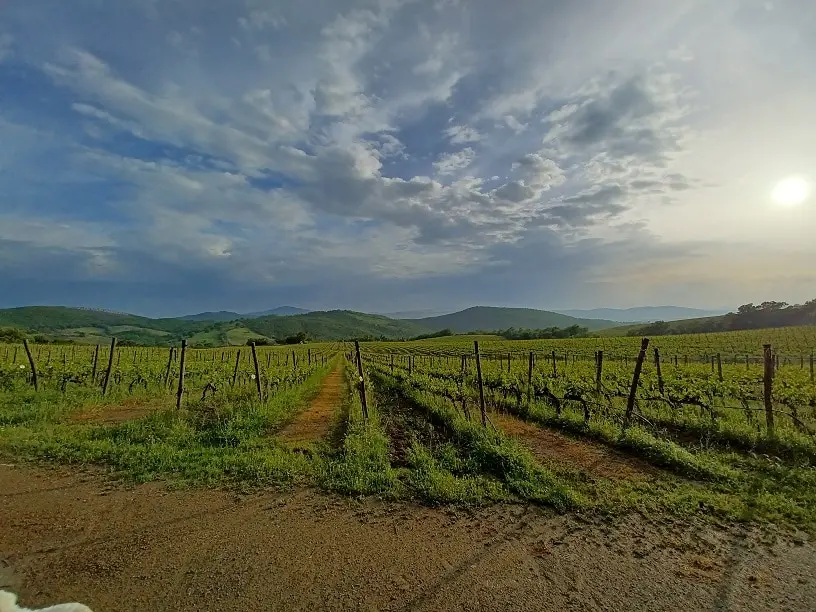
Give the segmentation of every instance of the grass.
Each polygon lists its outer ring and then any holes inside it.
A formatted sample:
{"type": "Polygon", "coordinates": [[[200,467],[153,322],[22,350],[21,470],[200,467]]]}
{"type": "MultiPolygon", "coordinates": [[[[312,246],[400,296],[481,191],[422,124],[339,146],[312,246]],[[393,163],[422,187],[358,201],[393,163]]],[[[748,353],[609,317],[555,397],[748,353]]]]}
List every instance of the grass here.
{"type": "Polygon", "coordinates": [[[534,403],[518,415],[540,426],[558,429],[575,437],[593,439],[667,470],[639,478],[615,480],[595,478],[568,463],[543,466],[520,441],[464,417],[447,399],[410,387],[410,380],[402,380],[373,365],[368,374],[368,419],[364,419],[357,389],[357,373],[339,357],[313,372],[301,385],[275,393],[264,402],[258,401],[251,385],[218,393],[206,399],[190,398],[182,411],[175,411],[172,395],[115,387],[110,397],[102,399],[96,390],[78,385],[65,392],[19,388],[0,393],[0,456],[33,461],[107,467],[113,474],[133,482],[164,480],[181,485],[284,488],[311,483],[327,491],[392,499],[414,499],[431,505],[452,504],[471,506],[521,500],[565,511],[668,513],[677,516],[705,515],[728,521],[774,522],[816,531],[816,471],[809,463],[716,446],[681,444],[639,424],[622,431],[618,425],[594,415],[586,425],[579,412],[566,407],[559,416],[546,403],[534,403]],[[337,413],[334,435],[308,452],[295,452],[274,437],[275,432],[309,405],[329,371],[343,362],[346,391],[337,413]],[[157,408],[139,420],[110,424],[75,421],[76,414],[105,413],[125,401],[150,403],[157,408]]]}
{"type": "Polygon", "coordinates": [[[259,402],[249,387],[199,400],[188,401],[184,410],[176,411],[168,400],[165,406],[138,420],[109,425],[80,423],[69,420],[75,413],[93,408],[104,410],[104,406],[95,405],[90,401],[98,397],[89,389],[79,389],[64,395],[53,392],[0,394],[0,454],[36,461],[49,461],[77,465],[101,465],[109,467],[115,474],[137,483],[162,478],[184,483],[209,485],[250,482],[254,485],[287,484],[305,480],[311,468],[309,460],[285,448],[271,434],[305,408],[316,393],[323,379],[336,361],[328,366],[318,369],[299,387],[278,392],[265,402],[259,402]]]}

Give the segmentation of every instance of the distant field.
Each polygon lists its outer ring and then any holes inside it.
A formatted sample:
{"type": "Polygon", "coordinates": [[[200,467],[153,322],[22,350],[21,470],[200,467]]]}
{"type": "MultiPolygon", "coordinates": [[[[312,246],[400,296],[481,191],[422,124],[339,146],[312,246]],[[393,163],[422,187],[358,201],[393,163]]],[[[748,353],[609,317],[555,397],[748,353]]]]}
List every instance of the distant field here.
{"type": "MultiPolygon", "coordinates": [[[[602,350],[607,358],[634,358],[639,350],[641,338],[623,335],[586,338],[542,340],[505,340],[495,336],[475,336],[461,335],[417,341],[401,342],[374,342],[365,344],[367,351],[389,353],[418,353],[460,355],[473,353],[473,340],[479,340],[483,354],[492,355],[520,354],[530,352],[546,355],[555,350],[561,356],[566,353],[575,358],[584,359],[593,359],[596,351],[602,350]]],[[[695,361],[707,360],[718,353],[729,362],[749,356],[756,358],[761,357],[764,344],[771,344],[775,353],[783,359],[803,361],[816,349],[816,326],[807,326],[699,334],[656,336],[651,338],[650,351],[657,347],[664,356],[695,361]]]]}

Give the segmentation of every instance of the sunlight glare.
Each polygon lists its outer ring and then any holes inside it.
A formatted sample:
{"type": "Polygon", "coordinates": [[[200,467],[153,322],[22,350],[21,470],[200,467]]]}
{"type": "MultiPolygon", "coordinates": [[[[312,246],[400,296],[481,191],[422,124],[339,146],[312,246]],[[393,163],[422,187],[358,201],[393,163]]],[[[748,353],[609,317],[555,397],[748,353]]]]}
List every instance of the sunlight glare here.
{"type": "Polygon", "coordinates": [[[771,197],[774,203],[783,206],[794,206],[800,204],[806,200],[810,192],[810,186],[806,180],[800,177],[788,177],[778,182],[771,193],[771,197]]]}

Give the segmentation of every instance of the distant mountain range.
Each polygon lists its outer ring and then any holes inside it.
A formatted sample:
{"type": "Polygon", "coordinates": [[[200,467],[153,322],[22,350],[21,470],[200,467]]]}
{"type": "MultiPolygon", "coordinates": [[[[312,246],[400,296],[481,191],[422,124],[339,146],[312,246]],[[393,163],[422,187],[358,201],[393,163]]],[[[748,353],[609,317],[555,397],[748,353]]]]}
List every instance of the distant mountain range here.
{"type": "Polygon", "coordinates": [[[192,346],[211,346],[243,344],[253,338],[265,338],[279,341],[303,331],[313,340],[336,340],[370,338],[404,339],[448,329],[458,333],[480,331],[491,332],[510,328],[523,329],[563,328],[577,325],[593,331],[619,329],[622,322],[634,323],[639,316],[644,321],[680,316],[686,318],[709,312],[675,307],[661,307],[619,310],[613,309],[599,309],[588,311],[569,311],[576,313],[606,314],[609,318],[575,317],[567,314],[534,309],[479,306],[440,316],[409,318],[397,318],[345,310],[313,311],[287,306],[278,307],[267,311],[242,314],[229,311],[207,312],[175,318],[154,319],[130,314],[79,308],[38,306],[0,309],[0,326],[16,327],[49,340],[70,340],[83,343],[105,343],[112,335],[123,341],[147,345],[166,346],[178,344],[185,337],[192,346]]]}
{"type": "Polygon", "coordinates": [[[557,310],[556,312],[570,316],[580,318],[612,320],[621,323],[631,322],[635,323],[661,321],[669,321],[701,318],[726,314],[728,310],[709,310],[672,306],[646,306],[623,309],[603,308],[584,310],[557,310]]]}
{"type": "Polygon", "coordinates": [[[476,306],[458,312],[440,316],[406,320],[434,331],[448,329],[460,333],[483,330],[488,331],[502,330],[510,328],[537,329],[556,327],[562,328],[577,325],[588,328],[592,331],[620,325],[618,321],[578,318],[554,312],[532,309],[476,306]]]}
{"type": "Polygon", "coordinates": [[[213,321],[220,322],[231,321],[248,318],[257,318],[267,316],[287,316],[310,313],[310,310],[289,306],[282,306],[270,310],[240,314],[242,313],[227,311],[204,312],[196,314],[186,315],[178,318],[185,320],[194,321],[213,321]]]}

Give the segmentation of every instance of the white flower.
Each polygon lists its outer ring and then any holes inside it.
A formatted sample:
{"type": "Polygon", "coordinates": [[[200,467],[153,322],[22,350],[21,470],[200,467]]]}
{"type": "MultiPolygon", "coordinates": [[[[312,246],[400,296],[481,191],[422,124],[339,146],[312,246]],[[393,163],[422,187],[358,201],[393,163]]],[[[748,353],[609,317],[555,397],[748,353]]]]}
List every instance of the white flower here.
{"type": "Polygon", "coordinates": [[[257,379],[256,378],[255,374],[251,374],[251,379],[253,380],[257,379]]]}
{"type": "Polygon", "coordinates": [[[359,378],[360,383],[361,382],[362,383],[364,379],[363,378],[361,375],[359,378]]]}
{"type": "Polygon", "coordinates": [[[22,364],[18,367],[22,370],[23,368],[24,370],[26,366],[23,364],[22,364]]]}

